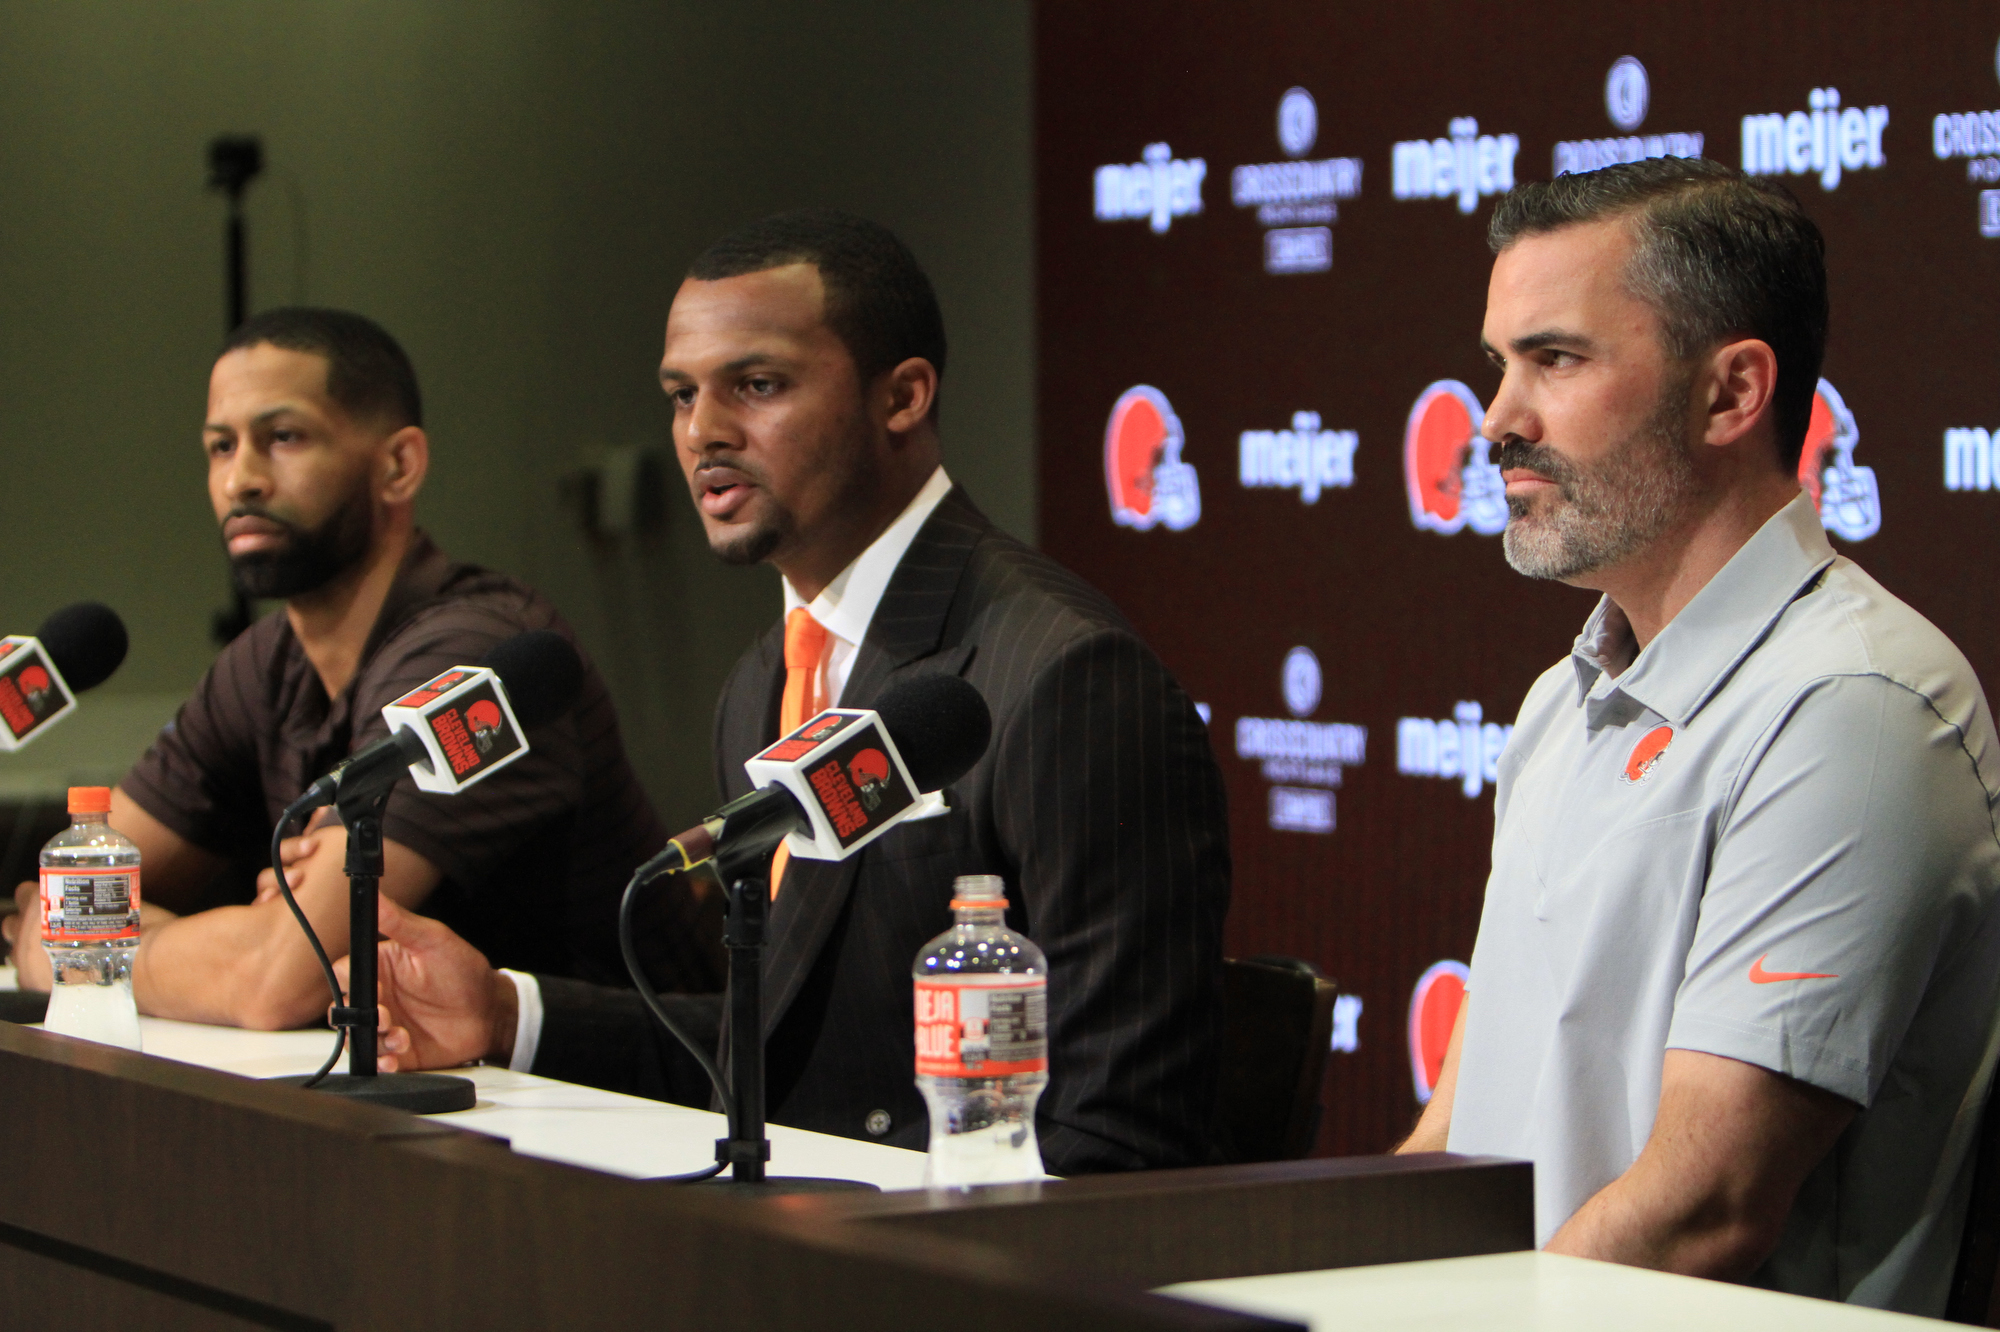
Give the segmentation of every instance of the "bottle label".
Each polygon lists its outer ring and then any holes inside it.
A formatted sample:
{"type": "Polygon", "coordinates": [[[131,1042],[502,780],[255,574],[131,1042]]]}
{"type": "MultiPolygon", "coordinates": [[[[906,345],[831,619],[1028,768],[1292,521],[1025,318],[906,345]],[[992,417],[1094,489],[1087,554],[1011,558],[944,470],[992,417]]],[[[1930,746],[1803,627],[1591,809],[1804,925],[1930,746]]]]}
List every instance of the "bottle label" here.
{"type": "Polygon", "coordinates": [[[989,978],[921,979],[915,980],[916,1034],[916,1072],[921,1075],[948,1077],[998,1077],[1047,1071],[1047,978],[998,975],[989,978]]]}
{"type": "Polygon", "coordinates": [[[137,866],[98,869],[62,869],[42,867],[40,875],[44,939],[49,942],[102,942],[124,939],[137,939],[140,935],[140,873],[137,866]]]}

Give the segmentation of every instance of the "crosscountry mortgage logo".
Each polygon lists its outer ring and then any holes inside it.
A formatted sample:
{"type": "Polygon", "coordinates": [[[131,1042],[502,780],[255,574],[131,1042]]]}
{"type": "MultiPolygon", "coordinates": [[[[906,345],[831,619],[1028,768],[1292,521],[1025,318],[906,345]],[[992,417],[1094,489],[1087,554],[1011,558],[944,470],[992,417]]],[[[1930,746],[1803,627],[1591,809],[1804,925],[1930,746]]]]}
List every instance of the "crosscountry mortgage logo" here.
{"type": "MultiPolygon", "coordinates": [[[[1940,113],[1933,118],[1932,135],[1934,156],[1941,161],[1957,158],[1966,160],[1966,177],[1969,182],[1991,186],[2000,182],[2000,109],[1959,113],[1940,113]]],[[[1988,239],[2000,239],[2000,189],[1987,188],[1979,191],[1977,198],[1977,223],[1980,234],[1988,239]]],[[[1995,47],[1995,73],[2000,77],[2000,46],[1995,47]]]]}
{"type": "Polygon", "coordinates": [[[1164,394],[1149,385],[1138,385],[1125,391],[1114,404],[1105,433],[1106,481],[1114,523],[1144,532],[1159,523],[1176,532],[1193,526],[1200,518],[1199,486],[1194,467],[1181,460],[1184,436],[1180,422],[1164,394]]]}
{"type": "MultiPolygon", "coordinates": [[[[1298,160],[1237,166],[1231,173],[1231,200],[1237,208],[1256,208],[1259,224],[1269,229],[1265,235],[1265,270],[1273,274],[1325,272],[1332,264],[1332,223],[1337,222],[1339,201],[1359,195],[1363,161],[1357,157],[1332,157],[1319,160],[1298,160]]],[[[1277,120],[1278,142],[1289,158],[1298,159],[1313,148],[1318,132],[1316,104],[1309,91],[1295,86],[1280,98],[1277,120]]]]}
{"type": "Polygon", "coordinates": [[[1505,529],[1508,517],[1504,484],[1497,466],[1488,459],[1489,442],[1480,435],[1484,409],[1470,388],[1455,379],[1432,382],[1419,395],[1406,424],[1404,455],[1407,494],[1413,523],[1418,529],[1451,535],[1468,526],[1480,535],[1496,535],[1505,529]]]}
{"type": "Polygon", "coordinates": [[[1644,66],[1634,57],[1626,56],[1613,63],[1605,85],[1606,112],[1614,127],[1624,132],[1621,136],[1558,142],[1553,150],[1553,174],[1582,173],[1617,164],[1667,156],[1701,157],[1705,137],[1697,131],[1642,135],[1634,133],[1645,120],[1650,100],[1650,84],[1644,66]]]}
{"type": "Polygon", "coordinates": [[[1607,113],[1615,127],[1629,132],[1638,128],[1644,121],[1649,107],[1650,89],[1647,71],[1639,60],[1631,56],[1622,56],[1611,67],[1605,84],[1605,102],[1607,113]]]}
{"type": "Polygon", "coordinates": [[[1458,961],[1442,960],[1425,970],[1413,989],[1408,1016],[1408,1041],[1415,1095],[1420,1105],[1429,1103],[1444,1062],[1469,980],[1469,969],[1458,961]]]}
{"type": "Polygon", "coordinates": [[[1321,668],[1316,655],[1306,646],[1295,646],[1288,652],[1284,661],[1282,675],[1282,690],[1288,710],[1297,718],[1308,717],[1317,707],[1322,696],[1323,680],[1321,668]]]}
{"type": "Polygon", "coordinates": [[[1851,541],[1864,540],[1879,531],[1881,524],[1880,496],[1873,468],[1853,463],[1859,433],[1854,418],[1836,389],[1825,379],[1819,380],[1798,471],[1800,483],[1812,497],[1827,531],[1851,541]]]}

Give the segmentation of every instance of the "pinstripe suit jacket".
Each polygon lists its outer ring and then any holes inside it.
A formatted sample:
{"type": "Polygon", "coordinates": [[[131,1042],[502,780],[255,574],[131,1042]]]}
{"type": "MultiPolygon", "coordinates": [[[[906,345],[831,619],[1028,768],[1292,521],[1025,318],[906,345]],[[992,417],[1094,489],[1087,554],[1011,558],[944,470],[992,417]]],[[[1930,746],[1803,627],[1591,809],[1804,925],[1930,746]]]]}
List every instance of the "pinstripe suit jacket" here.
{"type": "MultiPolygon", "coordinates": [[[[980,690],[994,715],[988,754],[949,793],[949,815],[902,825],[844,862],[791,861],[770,920],[766,983],[768,1117],[778,1123],[920,1149],[927,1143],[926,1110],[913,1082],[911,965],[923,944],[949,926],[952,879],[964,873],[997,873],[1007,881],[1009,923],[1042,946],[1050,962],[1051,1082],[1041,1101],[1038,1132],[1047,1168],[1061,1174],[1198,1164],[1210,1159],[1220,1006],[1220,961],[1230,873],[1222,782],[1194,705],[1108,600],[1056,563],[1000,532],[955,488],[927,521],[888,585],[843,689],[843,703],[866,707],[893,679],[922,670],[959,673],[980,690]]],[[[743,761],[776,738],[783,673],[781,624],[741,659],[717,704],[715,750],[719,782],[730,799],[750,788],[743,761]]],[[[544,1048],[576,1016],[561,1013],[573,985],[545,988],[544,1048]]],[[[608,1043],[629,1050],[658,1043],[623,1034],[608,1043]]]]}

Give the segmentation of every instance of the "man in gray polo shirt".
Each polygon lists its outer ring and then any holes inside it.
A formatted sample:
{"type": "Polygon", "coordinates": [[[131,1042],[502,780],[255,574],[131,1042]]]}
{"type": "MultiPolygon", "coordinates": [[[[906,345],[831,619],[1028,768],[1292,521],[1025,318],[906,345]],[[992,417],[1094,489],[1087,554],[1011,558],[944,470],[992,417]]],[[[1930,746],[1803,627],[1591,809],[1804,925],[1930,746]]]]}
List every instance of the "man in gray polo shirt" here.
{"type": "Polygon", "coordinates": [[[1508,486],[1507,559],[1518,571],[1603,592],[1570,656],[1534,684],[1500,766],[1493,865],[1464,1008],[1434,1097],[1405,1148],[1528,1156],[1536,1165],[1538,1240],[1554,1250],[1934,1315],[1943,1310],[1969,1189],[1974,1134],[2000,1042],[2000,844],[1994,833],[2000,750],[1982,691],[1967,662],[1941,633],[1832,548],[1796,477],[1828,321],[1822,240],[1788,194],[1713,163],[1664,159],[1519,188],[1496,209],[1484,345],[1504,376],[1483,427],[1508,486]]]}

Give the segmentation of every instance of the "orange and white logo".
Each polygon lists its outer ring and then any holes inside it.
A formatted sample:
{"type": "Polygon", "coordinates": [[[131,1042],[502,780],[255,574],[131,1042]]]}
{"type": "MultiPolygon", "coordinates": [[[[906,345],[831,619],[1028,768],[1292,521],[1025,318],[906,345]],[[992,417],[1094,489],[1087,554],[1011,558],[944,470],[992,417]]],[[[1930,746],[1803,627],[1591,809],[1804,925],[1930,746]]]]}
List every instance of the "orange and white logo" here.
{"type": "Polygon", "coordinates": [[[1753,984],[1764,984],[1811,979],[1829,979],[1838,978],[1838,973],[1788,972],[1774,972],[1766,970],[1764,965],[1769,957],[1768,953],[1755,961],[1749,969],[1748,978],[1753,984]]]}
{"type": "Polygon", "coordinates": [[[1481,535],[1496,535],[1505,529],[1508,519],[1504,480],[1488,456],[1489,444],[1480,433],[1484,408],[1470,388],[1457,380],[1441,380],[1428,385],[1417,398],[1406,424],[1404,452],[1406,488],[1413,526],[1449,536],[1468,526],[1481,535]]]}
{"type": "Polygon", "coordinates": [[[1624,766],[1621,780],[1631,784],[1637,784],[1647,779],[1674,738],[1673,727],[1662,725],[1649,732],[1635,745],[1624,766]]]}
{"type": "Polygon", "coordinates": [[[1418,980],[1412,994],[1408,1019],[1408,1041],[1416,1100],[1427,1105],[1435,1088],[1466,991],[1469,971],[1465,964],[1452,960],[1442,960],[1429,967],[1418,980]]]}
{"type": "Polygon", "coordinates": [[[1854,451],[1859,439],[1854,417],[1837,390],[1825,379],[1818,381],[1798,472],[1800,484],[1812,496],[1826,531],[1850,541],[1864,540],[1879,531],[1882,522],[1879,490],[1873,468],[1854,464],[1854,451]]]}
{"type": "Polygon", "coordinates": [[[1147,384],[1128,388],[1115,402],[1107,424],[1104,448],[1106,482],[1114,523],[1144,532],[1159,524],[1177,532],[1191,527],[1201,518],[1199,487],[1194,467],[1181,460],[1184,436],[1181,424],[1164,394],[1147,384]]]}

